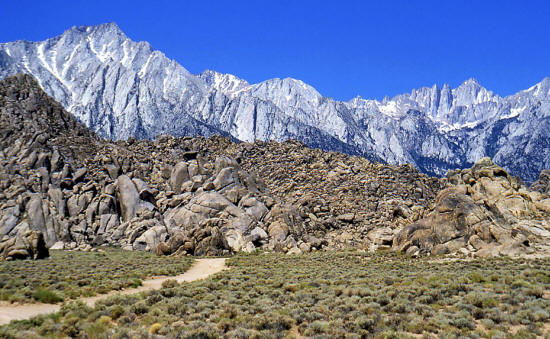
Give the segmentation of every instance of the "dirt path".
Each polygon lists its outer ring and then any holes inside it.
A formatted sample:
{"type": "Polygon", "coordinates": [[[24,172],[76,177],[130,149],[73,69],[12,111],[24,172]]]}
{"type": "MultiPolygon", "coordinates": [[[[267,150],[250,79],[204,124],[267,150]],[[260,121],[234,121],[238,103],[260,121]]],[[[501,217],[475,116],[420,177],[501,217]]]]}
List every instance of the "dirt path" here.
{"type": "MultiPolygon", "coordinates": [[[[95,302],[104,298],[114,295],[121,295],[132,294],[160,288],[163,282],[170,279],[175,280],[179,283],[204,279],[210,275],[221,271],[228,268],[225,265],[225,258],[210,258],[208,259],[197,259],[191,267],[183,274],[176,276],[159,277],[152,279],[143,281],[142,286],[137,288],[127,289],[120,291],[112,291],[108,293],[92,297],[76,299],[84,302],[89,306],[94,306],[95,302]]],[[[0,304],[0,325],[6,324],[13,320],[19,320],[28,319],[33,317],[39,315],[57,312],[60,308],[60,304],[45,304],[37,303],[35,304],[14,305],[4,304],[0,304]]]]}

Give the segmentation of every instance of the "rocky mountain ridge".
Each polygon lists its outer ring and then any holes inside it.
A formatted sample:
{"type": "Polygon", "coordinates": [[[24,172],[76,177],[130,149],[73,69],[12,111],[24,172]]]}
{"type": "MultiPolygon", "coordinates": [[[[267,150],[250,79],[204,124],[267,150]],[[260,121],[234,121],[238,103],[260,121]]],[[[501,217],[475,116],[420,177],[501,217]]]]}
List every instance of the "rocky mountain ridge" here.
{"type": "Polygon", "coordinates": [[[541,169],[550,168],[550,100],[550,77],[528,89],[503,98],[485,89],[472,78],[453,90],[448,85],[420,88],[409,93],[379,101],[356,98],[344,103],[325,97],[304,82],[289,78],[268,80],[254,85],[232,75],[208,70],[196,76],[146,43],[132,41],[114,23],[95,26],[73,27],[57,37],[41,42],[20,41],[0,44],[0,78],[21,72],[33,75],[44,89],[88,127],[102,137],[120,139],[131,137],[152,139],[161,134],[203,136],[218,134],[249,142],[296,139],[311,147],[363,156],[371,160],[382,160],[391,164],[411,164],[425,173],[443,175],[450,169],[469,167],[484,156],[489,156],[506,169],[528,181],[535,181],[541,169]]]}

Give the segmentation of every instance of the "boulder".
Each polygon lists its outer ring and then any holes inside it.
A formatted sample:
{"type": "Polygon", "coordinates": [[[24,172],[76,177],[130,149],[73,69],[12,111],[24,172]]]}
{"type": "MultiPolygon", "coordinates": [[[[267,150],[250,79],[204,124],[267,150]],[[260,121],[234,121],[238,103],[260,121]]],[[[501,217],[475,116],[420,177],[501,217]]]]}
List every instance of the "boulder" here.
{"type": "Polygon", "coordinates": [[[250,233],[248,237],[248,240],[254,243],[258,243],[259,244],[263,242],[267,242],[269,238],[269,236],[263,229],[259,227],[255,227],[250,233]]]}
{"type": "Polygon", "coordinates": [[[220,190],[228,186],[236,181],[235,175],[234,172],[234,168],[230,167],[226,167],[221,170],[216,177],[213,182],[214,186],[216,190],[220,190]]]}
{"type": "Polygon", "coordinates": [[[0,259],[6,260],[25,259],[29,258],[34,260],[49,257],[49,252],[45,242],[43,234],[39,231],[30,230],[20,234],[18,233],[15,237],[4,239],[0,242],[0,259]]]}
{"type": "Polygon", "coordinates": [[[168,236],[167,228],[161,225],[157,225],[152,227],[147,230],[133,242],[133,249],[136,250],[153,251],[157,247],[159,243],[164,242],[168,236]]]}
{"type": "Polygon", "coordinates": [[[276,241],[281,242],[285,240],[289,233],[289,228],[287,224],[283,222],[279,221],[275,221],[270,224],[268,231],[269,235],[272,240],[278,242],[276,241]]]}
{"type": "Polygon", "coordinates": [[[116,184],[117,188],[117,195],[120,206],[123,221],[128,221],[135,216],[139,205],[139,194],[134,184],[130,178],[126,175],[122,175],[117,178],[116,184]]]}
{"type": "Polygon", "coordinates": [[[435,254],[460,253],[467,256],[471,253],[478,256],[526,254],[532,252],[531,245],[535,242],[544,243],[550,240],[550,213],[540,206],[546,195],[529,193],[516,178],[511,177],[505,170],[495,164],[488,158],[483,158],[470,169],[452,172],[448,175],[449,187],[441,191],[436,197],[433,209],[422,219],[400,230],[393,240],[392,246],[395,251],[435,254]]]}
{"type": "Polygon", "coordinates": [[[187,163],[183,162],[178,162],[171,172],[169,184],[172,189],[177,194],[182,193],[181,188],[182,184],[190,179],[187,163]]]}
{"type": "Polygon", "coordinates": [[[350,223],[354,221],[355,217],[355,214],[353,213],[344,213],[346,214],[342,214],[337,217],[338,220],[341,221],[350,223]]]}
{"type": "Polygon", "coordinates": [[[59,241],[57,242],[48,249],[52,250],[63,250],[65,247],[65,243],[61,241],[59,241]]]}
{"type": "Polygon", "coordinates": [[[530,188],[530,190],[539,192],[546,195],[550,194],[550,170],[542,170],[539,176],[539,179],[532,184],[530,188]]]}
{"type": "Polygon", "coordinates": [[[135,217],[138,212],[143,209],[152,210],[155,208],[154,205],[147,201],[140,200],[140,195],[133,181],[126,175],[122,175],[118,177],[116,182],[118,203],[119,202],[122,219],[125,223],[135,217]]]}
{"type": "Polygon", "coordinates": [[[48,246],[53,245],[57,240],[57,236],[51,224],[46,224],[46,217],[43,209],[44,203],[42,197],[38,194],[33,194],[26,207],[26,210],[28,218],[28,223],[31,230],[38,231],[42,236],[48,246]]]}
{"type": "Polygon", "coordinates": [[[370,251],[375,251],[381,248],[390,248],[392,245],[394,236],[394,232],[391,228],[387,227],[374,228],[375,229],[368,232],[367,237],[370,242],[370,251]]]}

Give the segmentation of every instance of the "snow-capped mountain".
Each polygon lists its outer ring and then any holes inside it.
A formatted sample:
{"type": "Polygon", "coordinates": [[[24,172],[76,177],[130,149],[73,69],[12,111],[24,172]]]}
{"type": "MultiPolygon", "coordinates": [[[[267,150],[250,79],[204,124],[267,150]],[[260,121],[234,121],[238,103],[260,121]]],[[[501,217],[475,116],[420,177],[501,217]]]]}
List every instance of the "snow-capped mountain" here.
{"type": "Polygon", "coordinates": [[[427,87],[380,101],[355,98],[347,102],[340,102],[323,96],[312,87],[301,81],[289,78],[268,80],[257,84],[251,84],[233,75],[208,70],[196,76],[145,42],[133,42],[113,23],[94,26],[73,27],[57,37],[40,42],[19,41],[0,44],[0,78],[20,72],[28,73],[35,77],[44,89],[79,119],[102,137],[120,139],[129,137],[152,138],[159,134],[188,135],[227,135],[243,141],[299,139],[310,146],[360,155],[393,163],[409,163],[430,174],[444,174],[448,169],[466,167],[486,154],[515,174],[529,181],[535,179],[542,168],[550,168],[550,77],[526,90],[507,97],[501,97],[485,89],[473,78],[453,90],[448,85],[427,87]]]}

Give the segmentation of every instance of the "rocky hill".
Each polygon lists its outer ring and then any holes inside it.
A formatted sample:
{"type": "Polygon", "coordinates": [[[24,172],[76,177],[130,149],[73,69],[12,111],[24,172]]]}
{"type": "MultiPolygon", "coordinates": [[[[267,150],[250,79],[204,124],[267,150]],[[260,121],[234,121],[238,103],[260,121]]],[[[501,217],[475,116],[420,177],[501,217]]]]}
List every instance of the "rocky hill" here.
{"type": "Polygon", "coordinates": [[[424,173],[442,176],[450,169],[469,167],[484,156],[489,156],[513,174],[529,182],[536,180],[540,171],[550,166],[550,77],[530,88],[503,98],[485,88],[472,78],[455,88],[445,85],[419,88],[407,93],[382,100],[369,100],[358,97],[348,101],[339,101],[323,96],[312,87],[296,79],[271,79],[255,84],[250,84],[234,75],[208,71],[195,75],[145,42],[132,41],[113,23],[94,26],[72,27],[59,36],[40,42],[19,41],[0,44],[0,78],[19,73],[30,74],[37,79],[43,89],[101,137],[124,140],[130,137],[154,139],[157,135],[166,134],[177,136],[208,136],[220,134],[245,142],[296,139],[311,147],[363,156],[371,160],[380,160],[392,164],[411,164],[424,173]]]}
{"type": "Polygon", "coordinates": [[[444,185],[443,181],[420,173],[410,165],[393,166],[370,161],[358,156],[350,156],[340,153],[312,149],[297,141],[275,142],[233,143],[226,138],[212,137],[189,139],[195,148],[207,150],[211,153],[232,157],[236,159],[244,169],[255,173],[264,180],[273,195],[288,202],[298,210],[307,228],[328,241],[330,247],[355,247],[373,249],[381,245],[391,245],[391,239],[394,231],[423,217],[424,213],[431,205],[436,195],[444,185]]]}
{"type": "MultiPolygon", "coordinates": [[[[353,247],[369,250],[393,247],[407,252],[430,253],[453,252],[471,244],[472,231],[488,244],[490,239],[481,237],[478,223],[473,223],[461,234],[463,245],[452,247],[444,240],[424,246],[402,233],[419,226],[437,228],[440,224],[432,221],[433,215],[441,209],[443,189],[450,185],[463,194],[472,187],[471,199],[476,203],[489,200],[491,194],[528,198],[527,213],[517,212],[503,213],[509,204],[508,197],[498,207],[500,215],[489,202],[483,208],[493,213],[486,218],[498,218],[498,226],[523,223],[521,231],[533,245],[538,241],[531,235],[539,230],[538,238],[547,237],[548,213],[545,209],[548,199],[544,173],[534,187],[538,192],[530,192],[516,179],[511,178],[503,169],[490,169],[497,179],[505,177],[512,192],[490,191],[486,186],[484,173],[492,164],[476,165],[469,176],[464,172],[454,173],[447,179],[432,178],[420,173],[410,165],[394,166],[371,162],[364,158],[310,148],[297,141],[275,142],[236,143],[225,137],[176,137],[161,135],[153,141],[130,138],[124,141],[111,141],[98,138],[42,90],[37,82],[27,75],[17,75],[0,82],[0,254],[9,259],[44,256],[43,247],[88,249],[105,244],[121,246],[127,249],[155,251],[159,254],[215,255],[260,249],[297,253],[315,250],[353,247]],[[446,246],[447,250],[432,251],[439,243],[446,246]]],[[[462,214],[448,216],[451,223],[462,219],[462,214]]]]}
{"type": "Polygon", "coordinates": [[[4,251],[7,257],[15,243],[9,239],[20,239],[30,231],[41,232],[47,246],[88,248],[95,245],[114,244],[130,249],[156,250],[160,253],[218,254],[241,251],[251,251],[258,247],[275,250],[296,252],[352,245],[367,247],[369,234],[378,224],[392,228],[418,220],[439,188],[439,181],[420,174],[409,166],[396,167],[374,164],[364,159],[310,149],[296,142],[278,143],[237,144],[224,137],[200,138],[179,138],[160,136],[154,141],[130,139],[114,142],[99,139],[41,90],[39,85],[29,76],[17,75],[0,83],[0,128],[2,139],[0,158],[1,187],[0,202],[0,237],[4,237],[4,251]],[[374,194],[369,198],[360,198],[365,187],[374,194]]]}
{"type": "MultiPolygon", "coordinates": [[[[496,165],[488,158],[483,158],[470,169],[448,172],[448,186],[439,193],[435,200],[433,209],[426,214],[425,218],[400,230],[393,240],[393,248],[414,255],[423,253],[440,254],[459,252],[466,255],[487,256],[550,253],[550,198],[547,193],[540,189],[540,181],[529,190],[516,178],[509,175],[503,168],[496,165]]],[[[544,171],[541,175],[541,181],[548,176],[544,171]]]]}

